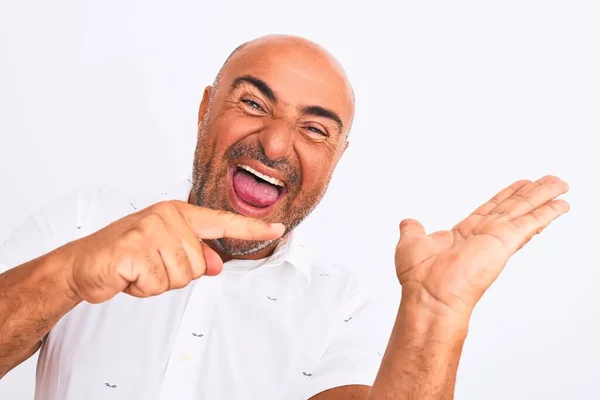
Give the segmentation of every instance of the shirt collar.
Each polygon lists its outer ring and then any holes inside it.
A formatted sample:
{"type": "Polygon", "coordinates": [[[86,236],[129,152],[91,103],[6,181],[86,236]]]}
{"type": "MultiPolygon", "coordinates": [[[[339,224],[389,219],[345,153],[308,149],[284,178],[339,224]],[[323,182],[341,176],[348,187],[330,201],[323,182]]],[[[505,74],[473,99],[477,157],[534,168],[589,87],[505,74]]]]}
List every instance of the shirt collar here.
{"type": "Polygon", "coordinates": [[[313,254],[309,250],[304,241],[302,235],[295,230],[293,230],[279,243],[274,252],[269,258],[267,262],[269,264],[276,264],[286,262],[295,268],[310,282],[311,278],[311,262],[313,258],[313,254]]]}
{"type": "MultiPolygon", "coordinates": [[[[278,244],[272,255],[267,258],[262,266],[282,264],[286,262],[296,269],[310,282],[311,278],[311,262],[314,256],[307,247],[301,234],[294,229],[278,244]]],[[[188,201],[192,187],[192,178],[187,178],[176,191],[175,197],[182,201],[188,201]]]]}

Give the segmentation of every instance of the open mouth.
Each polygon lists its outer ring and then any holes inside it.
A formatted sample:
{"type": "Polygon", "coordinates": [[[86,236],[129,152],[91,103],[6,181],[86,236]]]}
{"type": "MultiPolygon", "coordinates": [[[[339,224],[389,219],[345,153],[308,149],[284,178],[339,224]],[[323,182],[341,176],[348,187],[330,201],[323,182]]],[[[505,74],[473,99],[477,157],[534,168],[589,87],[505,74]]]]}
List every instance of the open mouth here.
{"type": "Polygon", "coordinates": [[[246,164],[238,164],[231,167],[230,178],[229,191],[231,202],[236,210],[245,215],[257,218],[265,217],[284,196],[287,192],[286,184],[281,180],[272,176],[260,172],[246,164]]]}

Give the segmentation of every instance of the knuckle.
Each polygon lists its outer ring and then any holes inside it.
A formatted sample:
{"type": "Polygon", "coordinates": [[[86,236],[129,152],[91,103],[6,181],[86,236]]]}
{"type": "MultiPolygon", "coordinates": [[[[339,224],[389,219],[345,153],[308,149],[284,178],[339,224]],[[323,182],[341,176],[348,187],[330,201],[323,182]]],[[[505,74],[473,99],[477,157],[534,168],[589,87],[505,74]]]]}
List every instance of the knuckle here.
{"type": "Polygon", "coordinates": [[[522,202],[528,204],[530,208],[535,209],[537,207],[531,199],[527,197],[523,197],[521,200],[522,202]]]}
{"type": "Polygon", "coordinates": [[[149,280],[152,284],[150,289],[151,293],[155,294],[164,292],[168,287],[168,280],[165,272],[161,265],[152,259],[150,255],[146,255],[145,258],[146,273],[149,275],[149,280]]]}
{"type": "Polygon", "coordinates": [[[525,196],[522,194],[517,192],[512,196],[513,200],[518,201],[516,202],[521,201],[525,199],[525,196]]]}
{"type": "Polygon", "coordinates": [[[144,234],[142,229],[138,227],[133,227],[125,232],[122,236],[120,243],[124,246],[129,247],[139,247],[140,243],[144,241],[144,234]]]}
{"type": "Polygon", "coordinates": [[[176,213],[179,213],[178,204],[178,200],[168,200],[162,201],[157,203],[152,206],[153,212],[163,217],[169,217],[176,213]]]}
{"type": "MultiPolygon", "coordinates": [[[[210,212],[213,212],[215,217],[218,219],[222,219],[227,222],[231,222],[231,221],[235,216],[235,214],[224,210],[215,210],[211,209],[210,212]]],[[[209,209],[205,209],[203,210],[207,210],[209,209]]]]}
{"type": "Polygon", "coordinates": [[[189,266],[185,268],[184,273],[185,283],[186,285],[194,278],[193,273],[191,267],[191,265],[189,265],[189,266]]]}
{"type": "Polygon", "coordinates": [[[162,293],[168,290],[169,288],[169,281],[166,275],[167,274],[162,274],[160,273],[155,275],[156,285],[155,293],[162,293]]]}
{"type": "Polygon", "coordinates": [[[186,279],[185,276],[182,275],[178,277],[171,280],[171,287],[167,289],[177,289],[185,287],[188,283],[189,283],[190,279],[186,279]]]}
{"type": "Polygon", "coordinates": [[[165,211],[169,206],[170,201],[161,201],[152,205],[151,207],[154,212],[160,213],[165,211]]]}
{"type": "Polygon", "coordinates": [[[237,218],[236,214],[225,212],[226,211],[221,211],[220,210],[219,215],[223,217],[225,226],[225,232],[228,234],[232,230],[235,225],[237,218]]]}
{"type": "Polygon", "coordinates": [[[542,216],[541,216],[539,211],[535,210],[535,211],[531,213],[532,217],[535,221],[536,223],[541,224],[542,222],[542,216]]]}
{"type": "Polygon", "coordinates": [[[149,213],[140,220],[138,224],[142,231],[146,233],[150,233],[154,232],[160,228],[164,223],[163,219],[161,218],[160,214],[154,213],[149,213]]]}
{"type": "Polygon", "coordinates": [[[226,216],[231,217],[236,215],[225,210],[216,210],[217,215],[220,216],[226,216]]]}
{"type": "Polygon", "coordinates": [[[548,183],[548,177],[547,177],[534,181],[536,182],[531,182],[536,186],[534,187],[539,187],[543,186],[548,183]]]}
{"type": "Polygon", "coordinates": [[[549,203],[549,206],[551,210],[555,213],[559,213],[563,211],[566,208],[564,204],[561,202],[555,201],[557,202],[553,202],[549,203]]]}
{"type": "Polygon", "coordinates": [[[254,219],[250,225],[252,229],[259,232],[268,229],[269,225],[269,223],[265,222],[266,221],[256,219],[255,221],[254,219]]]}
{"type": "Polygon", "coordinates": [[[186,267],[189,264],[187,256],[183,248],[180,248],[176,250],[175,254],[175,258],[178,265],[182,267],[186,267]]]}
{"type": "Polygon", "coordinates": [[[204,259],[205,258],[201,258],[192,266],[191,271],[191,279],[196,279],[202,276],[203,276],[206,271],[206,263],[204,259]]]}
{"type": "Polygon", "coordinates": [[[509,188],[514,191],[520,190],[520,189],[529,184],[533,182],[532,181],[527,179],[523,179],[525,180],[520,180],[512,184],[509,188]]]}
{"type": "Polygon", "coordinates": [[[191,264],[187,256],[183,250],[176,253],[176,261],[177,261],[181,279],[182,286],[187,284],[192,278],[191,264]]]}

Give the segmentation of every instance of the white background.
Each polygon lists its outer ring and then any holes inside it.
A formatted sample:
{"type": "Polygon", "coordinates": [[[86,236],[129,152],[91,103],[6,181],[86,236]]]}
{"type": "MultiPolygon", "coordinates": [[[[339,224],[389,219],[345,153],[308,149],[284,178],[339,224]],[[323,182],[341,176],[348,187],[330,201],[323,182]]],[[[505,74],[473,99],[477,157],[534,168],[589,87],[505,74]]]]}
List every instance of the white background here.
{"type": "MultiPolygon", "coordinates": [[[[595,1],[412,2],[393,5],[382,2],[270,1],[0,1],[0,237],[6,238],[33,209],[81,184],[109,183],[135,193],[148,187],[181,181],[189,174],[196,134],[196,113],[204,86],[210,83],[224,59],[239,43],[267,33],[291,33],[311,38],[331,50],[346,68],[356,91],[357,111],[350,147],[339,166],[326,199],[303,227],[329,256],[348,260],[380,288],[382,311],[392,316],[398,303],[398,285],[392,269],[398,221],[408,216],[420,219],[428,230],[447,229],[504,186],[520,178],[534,179],[551,172],[570,182],[572,211],[513,257],[503,275],[485,295],[474,314],[459,371],[456,399],[463,400],[600,399],[600,323],[598,236],[599,171],[597,138],[600,133],[600,13],[595,1]]],[[[34,358],[0,380],[0,399],[32,399],[35,363],[34,358]]]]}

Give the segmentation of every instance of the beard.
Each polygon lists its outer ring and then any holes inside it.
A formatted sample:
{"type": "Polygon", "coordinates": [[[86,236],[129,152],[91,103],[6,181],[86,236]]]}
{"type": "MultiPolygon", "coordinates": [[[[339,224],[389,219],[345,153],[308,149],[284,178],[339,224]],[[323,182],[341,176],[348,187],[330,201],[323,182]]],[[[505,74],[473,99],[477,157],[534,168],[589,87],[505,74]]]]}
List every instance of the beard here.
{"type": "Polygon", "coordinates": [[[236,142],[227,150],[221,160],[215,166],[215,155],[208,139],[210,135],[210,120],[206,116],[200,126],[198,133],[198,140],[194,156],[193,173],[193,188],[196,205],[203,207],[231,212],[239,214],[230,204],[228,200],[228,175],[235,160],[244,157],[251,158],[283,173],[286,179],[287,192],[284,197],[269,216],[263,219],[268,222],[280,222],[286,226],[286,230],[280,239],[269,241],[252,241],[228,238],[204,240],[232,258],[239,258],[249,256],[275,246],[305,219],[314,209],[323,197],[330,180],[331,176],[322,184],[309,190],[301,190],[301,184],[302,178],[298,167],[294,166],[287,158],[272,160],[268,158],[260,142],[248,143],[236,142]]]}

